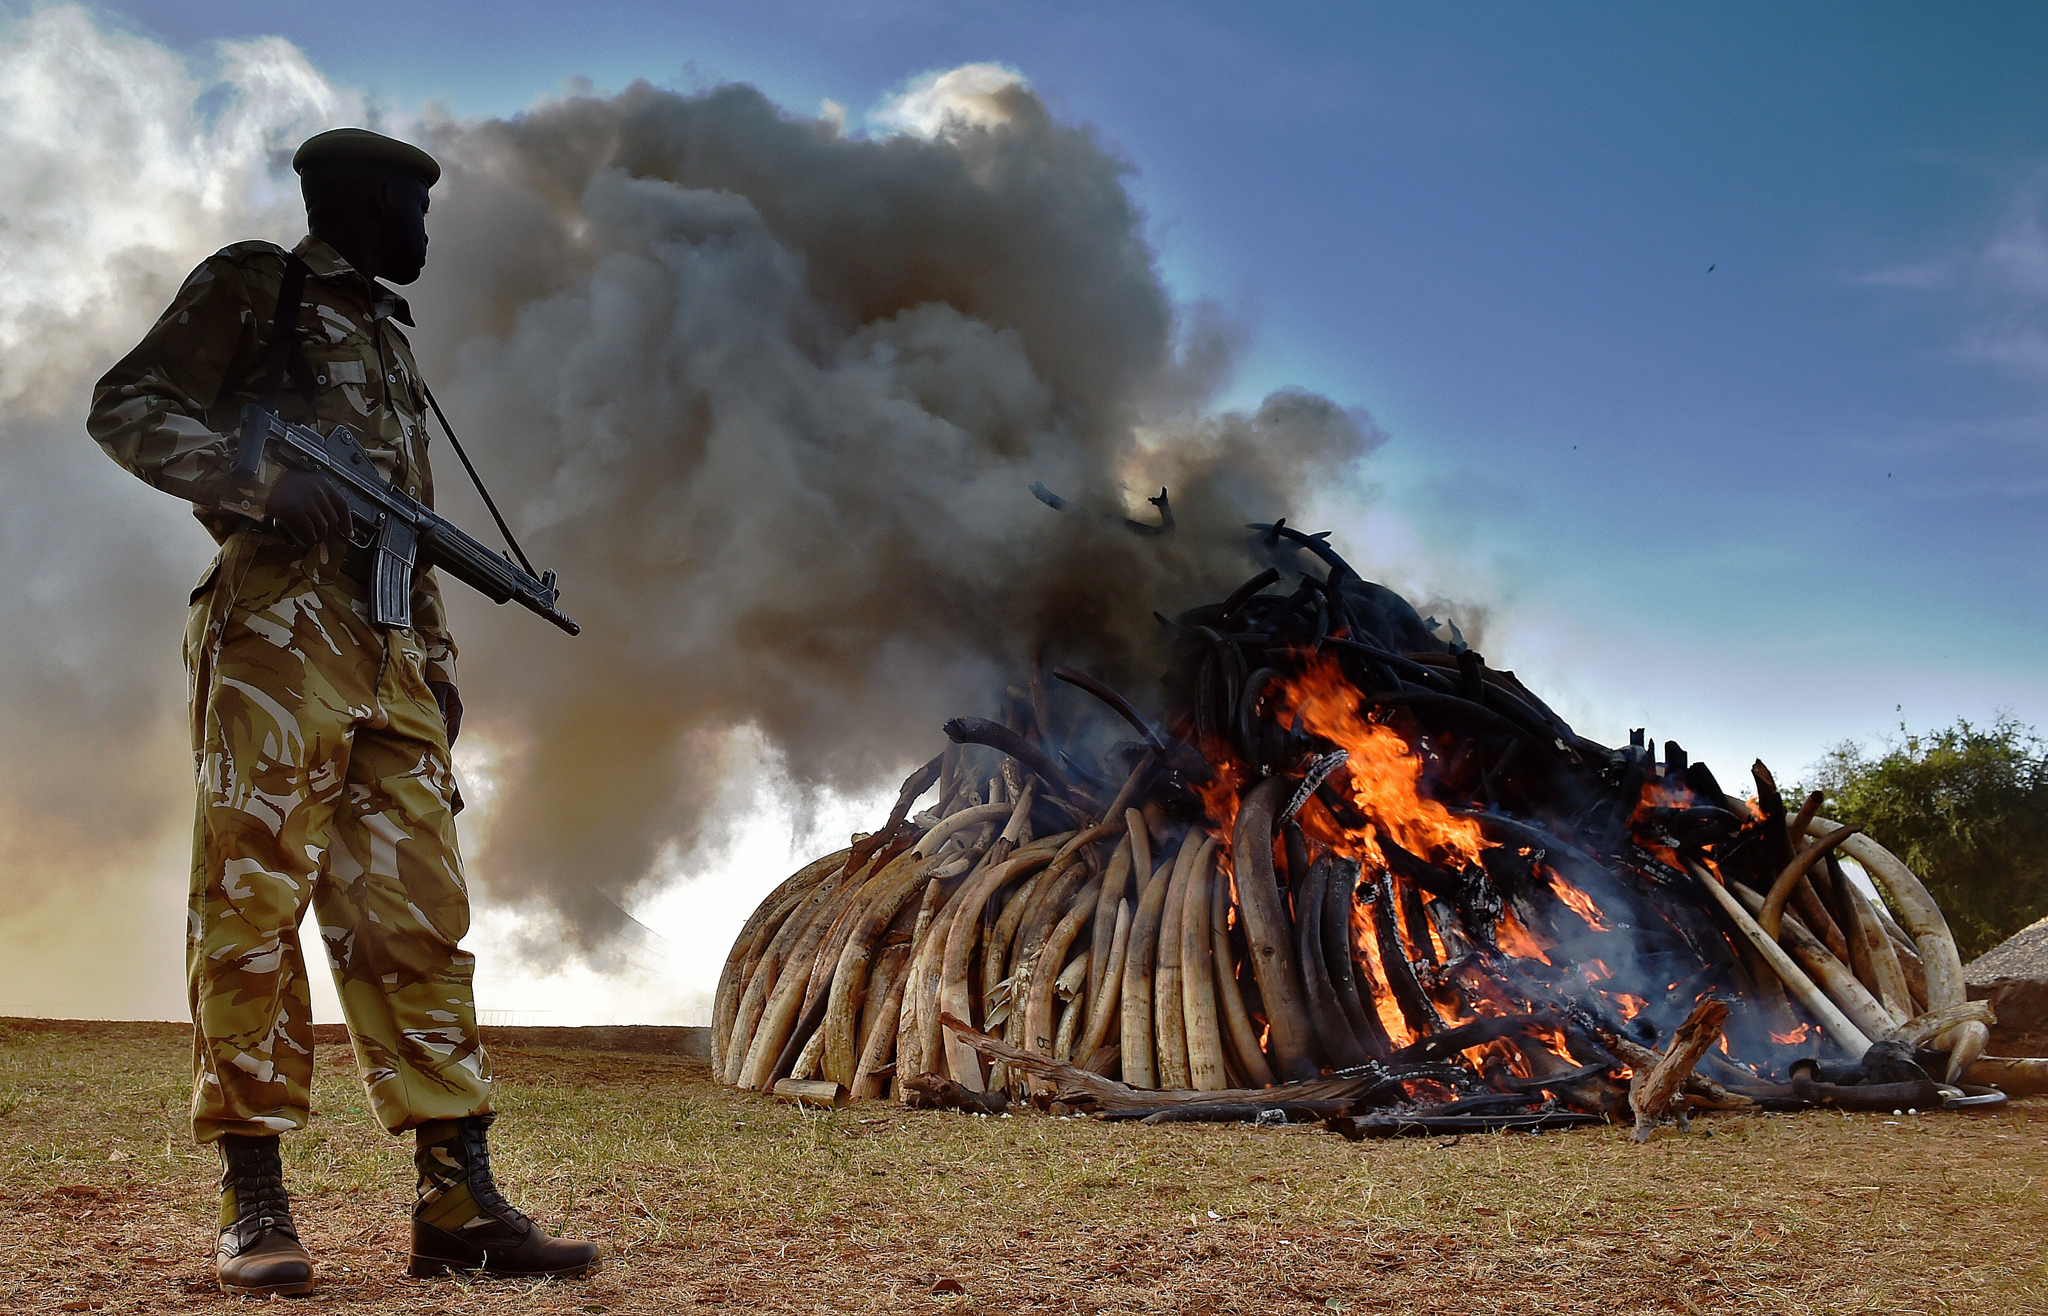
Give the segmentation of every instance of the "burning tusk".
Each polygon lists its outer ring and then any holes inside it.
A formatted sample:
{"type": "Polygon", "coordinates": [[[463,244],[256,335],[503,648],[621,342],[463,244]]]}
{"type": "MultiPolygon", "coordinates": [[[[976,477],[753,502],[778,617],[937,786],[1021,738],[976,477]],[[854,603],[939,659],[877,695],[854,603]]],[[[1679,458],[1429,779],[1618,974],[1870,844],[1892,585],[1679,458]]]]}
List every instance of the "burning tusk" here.
{"type": "Polygon", "coordinates": [[[1872,1043],[1807,976],[1776,941],[1767,936],[1751,917],[1738,898],[1696,862],[1686,860],[1686,867],[1775,972],[1786,987],[1853,1059],[1860,1059],[1872,1043]]]}
{"type": "Polygon", "coordinates": [[[1324,920],[1329,884],[1336,879],[1334,858],[1326,853],[1309,863],[1307,873],[1300,878],[1295,892],[1296,946],[1300,961],[1308,1010],[1322,1050],[1337,1068],[1352,1067],[1365,1063],[1369,1057],[1342,1007],[1331,974],[1325,962],[1324,920]]]}
{"type": "Polygon", "coordinates": [[[1289,786],[1285,777],[1271,777],[1251,789],[1241,800],[1231,850],[1254,970],[1271,1029],[1271,1040],[1280,1075],[1289,1079],[1308,1078],[1317,1072],[1313,1056],[1313,1034],[1302,998],[1299,973],[1291,949],[1288,920],[1282,906],[1272,856],[1274,809],[1289,786]]]}
{"type": "MultiPolygon", "coordinates": [[[[1868,1036],[1881,1037],[1897,1023],[1843,962],[1839,961],[1796,915],[1782,912],[1780,941],[1804,970],[1855,1025],[1868,1036]]],[[[1764,897],[1736,882],[1729,886],[1751,913],[1766,909],[1764,897]]]]}
{"type": "Polygon", "coordinates": [[[1275,1077],[1260,1046],[1258,1033],[1249,1016],[1233,963],[1231,942],[1227,922],[1230,885],[1219,872],[1212,884],[1210,899],[1210,932],[1213,961],[1222,1018],[1230,1051],[1239,1071],[1252,1086],[1271,1087],[1275,1077]]]}

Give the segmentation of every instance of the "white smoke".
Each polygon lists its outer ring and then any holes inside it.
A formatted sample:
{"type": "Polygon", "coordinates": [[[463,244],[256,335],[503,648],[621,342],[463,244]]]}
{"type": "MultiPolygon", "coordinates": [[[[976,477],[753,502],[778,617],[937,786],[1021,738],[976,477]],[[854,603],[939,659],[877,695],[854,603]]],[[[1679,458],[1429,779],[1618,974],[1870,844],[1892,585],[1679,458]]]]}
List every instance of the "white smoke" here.
{"type": "MultiPolygon", "coordinates": [[[[414,295],[421,358],[540,563],[561,568],[579,640],[451,589],[474,740],[460,760],[487,805],[464,817],[482,929],[554,949],[617,932],[619,906],[688,923],[686,985],[704,989],[725,931],[819,827],[847,830],[843,800],[866,798],[934,749],[943,717],[976,712],[1041,649],[1154,687],[1152,610],[1210,599],[1250,571],[1236,528],[1344,475],[1383,438],[1365,414],[1285,391],[1248,414],[1210,408],[1228,372],[1233,334],[1213,313],[1177,306],[1161,284],[1118,158],[1085,130],[1057,123],[1014,71],[979,64],[917,79],[874,116],[878,135],[848,137],[840,120],[789,117],[748,88],[569,96],[508,121],[413,123],[332,85],[282,40],[226,45],[194,62],[63,6],[0,26],[0,441],[11,472],[0,501],[0,706],[18,750],[0,765],[0,943],[8,948],[0,999],[70,1000],[66,966],[118,956],[94,992],[137,977],[176,988],[190,782],[178,653],[186,591],[211,547],[179,506],[112,467],[82,432],[92,381],[139,336],[190,268],[219,245],[253,236],[290,244],[303,228],[288,151],[311,132],[354,121],[422,139],[448,167],[435,196],[433,261],[414,295]],[[1116,523],[1170,485],[1177,531],[1143,540],[1116,523]],[[1056,515],[1025,492],[1040,479],[1094,510],[1056,515]],[[569,920],[508,918],[506,901],[549,904],[569,920]]],[[[443,508],[481,533],[486,520],[442,455],[443,508]]]]}

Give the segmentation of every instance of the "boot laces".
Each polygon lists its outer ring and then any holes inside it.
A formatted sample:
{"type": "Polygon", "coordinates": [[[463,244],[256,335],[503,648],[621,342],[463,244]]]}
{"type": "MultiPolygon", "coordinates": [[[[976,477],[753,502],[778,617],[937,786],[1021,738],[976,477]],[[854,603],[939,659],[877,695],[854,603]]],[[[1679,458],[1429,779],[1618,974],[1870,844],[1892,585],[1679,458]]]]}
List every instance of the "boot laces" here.
{"type": "Polygon", "coordinates": [[[507,1200],[495,1183],[491,1166],[487,1134],[488,1121],[478,1117],[468,1117],[460,1121],[466,1176],[472,1196],[479,1208],[513,1225],[533,1226],[531,1219],[507,1200]]]}
{"type": "Polygon", "coordinates": [[[275,1138],[261,1138],[224,1146],[225,1169],[220,1186],[234,1191],[236,1217],[230,1229],[244,1245],[268,1228],[297,1239],[296,1231],[275,1138]]]}

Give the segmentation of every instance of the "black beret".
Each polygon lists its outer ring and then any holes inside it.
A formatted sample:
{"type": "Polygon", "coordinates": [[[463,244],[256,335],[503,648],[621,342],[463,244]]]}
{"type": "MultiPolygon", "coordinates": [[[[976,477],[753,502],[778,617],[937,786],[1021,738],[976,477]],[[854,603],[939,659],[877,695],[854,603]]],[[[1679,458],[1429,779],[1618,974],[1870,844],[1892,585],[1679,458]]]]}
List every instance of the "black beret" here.
{"type": "Polygon", "coordinates": [[[338,128],[315,135],[299,147],[292,160],[294,171],[303,175],[309,166],[347,162],[382,163],[417,176],[430,187],[438,181],[442,169],[431,156],[416,146],[360,128],[338,128]]]}

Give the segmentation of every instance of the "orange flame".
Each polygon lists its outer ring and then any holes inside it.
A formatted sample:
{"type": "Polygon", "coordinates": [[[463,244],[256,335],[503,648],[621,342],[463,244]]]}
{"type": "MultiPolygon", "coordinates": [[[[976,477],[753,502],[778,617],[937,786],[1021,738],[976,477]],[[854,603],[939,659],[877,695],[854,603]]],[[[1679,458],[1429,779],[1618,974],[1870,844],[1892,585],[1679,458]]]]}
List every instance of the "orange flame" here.
{"type": "Polygon", "coordinates": [[[1781,1045],[1800,1045],[1812,1037],[1813,1025],[1806,1022],[1787,1032],[1772,1031],[1770,1035],[1773,1041],[1781,1045]]]}
{"type": "Polygon", "coordinates": [[[1511,910],[1504,910],[1496,926],[1496,941],[1500,949],[1507,954],[1520,958],[1535,959],[1547,965],[1552,963],[1542,946],[1511,910]]]}
{"type": "Polygon", "coordinates": [[[1591,897],[1568,881],[1560,874],[1546,866],[1545,871],[1552,887],[1566,905],[1579,915],[1596,931],[1607,930],[1612,926],[1603,916],[1591,897]]]}
{"type": "Polygon", "coordinates": [[[1375,837],[1382,832],[1410,852],[1455,870],[1475,861],[1490,846],[1476,821],[1456,816],[1439,803],[1421,795],[1424,761],[1404,737],[1388,726],[1368,720],[1361,710],[1358,694],[1334,659],[1319,656],[1278,689],[1282,720],[1300,716],[1302,727],[1349,752],[1345,775],[1350,802],[1370,821],[1364,832],[1343,832],[1326,838],[1338,852],[1384,868],[1384,857],[1375,837]]]}

